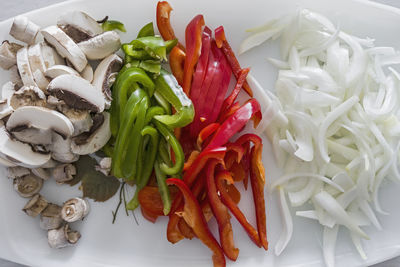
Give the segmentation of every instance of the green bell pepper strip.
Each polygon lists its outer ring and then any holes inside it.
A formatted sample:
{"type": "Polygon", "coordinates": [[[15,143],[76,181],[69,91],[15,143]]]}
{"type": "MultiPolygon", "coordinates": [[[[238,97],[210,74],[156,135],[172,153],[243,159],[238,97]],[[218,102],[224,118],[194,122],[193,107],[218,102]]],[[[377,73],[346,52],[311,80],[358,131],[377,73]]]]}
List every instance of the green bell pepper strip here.
{"type": "Polygon", "coordinates": [[[136,165],[138,157],[138,151],[142,146],[143,138],[141,132],[145,125],[144,125],[146,113],[149,106],[150,100],[148,96],[145,97],[144,96],[138,105],[139,109],[138,114],[132,129],[129,134],[129,139],[126,145],[127,152],[124,160],[121,165],[121,169],[123,176],[126,180],[134,180],[137,174],[137,165],[136,165]]]}
{"type": "Polygon", "coordinates": [[[161,65],[160,61],[154,60],[143,60],[142,62],[141,60],[138,66],[146,71],[157,74],[159,74],[161,70],[161,65]]]}
{"type": "Polygon", "coordinates": [[[194,117],[194,107],[192,102],[183,91],[182,87],[178,83],[174,76],[170,73],[164,70],[161,70],[161,74],[157,78],[155,82],[156,92],[166,99],[176,109],[176,113],[172,115],[161,115],[155,116],[155,119],[165,124],[170,128],[174,128],[183,127],[192,122],[194,117]]]}
{"type": "Polygon", "coordinates": [[[154,31],[153,22],[151,22],[142,27],[137,36],[137,38],[139,38],[149,36],[153,36],[155,35],[154,31]]]}
{"type": "Polygon", "coordinates": [[[159,150],[159,159],[160,163],[163,162],[168,166],[172,166],[173,163],[172,162],[170,152],[170,147],[166,139],[162,138],[160,141],[159,150]]]}
{"type": "Polygon", "coordinates": [[[139,51],[143,51],[147,52],[150,56],[156,59],[168,61],[166,56],[167,52],[166,44],[162,38],[163,37],[157,36],[147,36],[145,37],[138,38],[136,39],[131,41],[129,45],[132,47],[128,48],[134,50],[139,51]]]}
{"type": "MultiPolygon", "coordinates": [[[[140,176],[137,176],[136,183],[136,189],[135,194],[131,201],[127,204],[127,209],[132,210],[136,209],[139,205],[138,196],[140,190],[146,186],[149,180],[156,159],[159,142],[159,133],[154,127],[150,126],[146,126],[142,129],[141,134],[143,137],[147,135],[150,136],[149,149],[145,151],[145,157],[141,159],[146,163],[144,164],[140,176]]],[[[139,165],[139,160],[138,163],[139,165]]]]}
{"type": "Polygon", "coordinates": [[[126,32],[126,30],[124,24],[118,21],[114,20],[108,20],[103,23],[102,22],[102,27],[103,31],[105,31],[118,30],[122,32],[126,32]]]}
{"type": "Polygon", "coordinates": [[[122,47],[122,49],[126,55],[133,59],[142,60],[153,59],[153,58],[149,53],[144,50],[140,50],[134,49],[134,47],[130,44],[123,44],[122,47]]]}
{"type": "Polygon", "coordinates": [[[185,161],[183,150],[179,142],[176,138],[174,134],[169,130],[167,126],[164,125],[156,120],[153,120],[154,123],[159,132],[161,133],[170,145],[175,155],[175,163],[174,165],[170,167],[164,162],[160,164],[160,168],[165,174],[170,175],[174,175],[178,174],[182,171],[184,163],[184,159],[185,161]]]}
{"type": "MultiPolygon", "coordinates": [[[[121,168],[122,162],[125,158],[128,151],[128,147],[127,145],[131,136],[132,129],[134,125],[135,120],[138,115],[140,107],[139,103],[145,98],[149,98],[148,97],[145,91],[141,89],[138,89],[131,94],[127,104],[127,110],[124,114],[122,121],[121,128],[118,135],[115,143],[113,155],[112,159],[112,170],[114,175],[119,178],[124,178],[121,168]]],[[[136,149],[135,153],[138,151],[136,149]]]]}
{"type": "Polygon", "coordinates": [[[171,209],[172,204],[171,200],[170,193],[168,186],[166,182],[167,177],[164,172],[161,171],[160,166],[160,159],[155,160],[154,168],[157,182],[159,191],[163,204],[163,211],[164,215],[168,215],[171,209]]]}
{"type": "Polygon", "coordinates": [[[114,137],[118,132],[118,128],[123,116],[128,97],[128,93],[131,88],[136,89],[138,84],[140,84],[142,88],[146,89],[146,90],[150,97],[154,94],[154,83],[144,70],[135,67],[131,67],[122,72],[120,72],[113,87],[113,97],[111,115],[111,131],[114,137]]]}
{"type": "Polygon", "coordinates": [[[145,123],[145,125],[148,125],[150,123],[154,116],[159,115],[165,114],[165,112],[163,108],[159,106],[153,106],[149,108],[146,114],[145,123]]]}
{"type": "Polygon", "coordinates": [[[157,91],[154,92],[154,97],[157,102],[164,110],[166,114],[170,115],[172,113],[171,108],[171,106],[169,102],[157,91]]]}

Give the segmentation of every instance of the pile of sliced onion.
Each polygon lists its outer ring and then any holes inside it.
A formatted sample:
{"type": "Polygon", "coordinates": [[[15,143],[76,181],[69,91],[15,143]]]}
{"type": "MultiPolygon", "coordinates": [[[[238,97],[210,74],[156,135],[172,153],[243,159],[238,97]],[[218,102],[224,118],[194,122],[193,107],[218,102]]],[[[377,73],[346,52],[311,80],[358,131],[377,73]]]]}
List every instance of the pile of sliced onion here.
{"type": "MultiPolygon", "coordinates": [[[[269,59],[279,70],[275,88],[275,95],[267,91],[264,97],[267,104],[259,129],[266,133],[272,144],[278,165],[284,169],[283,176],[273,181],[272,188],[278,189],[284,228],[274,251],[278,256],[285,248],[292,236],[293,226],[288,204],[296,208],[296,215],[318,221],[323,227],[323,254],[327,266],[334,266],[336,238],[341,225],[347,228],[355,247],[363,259],[367,258],[362,246],[361,239],[369,239],[361,227],[372,224],[380,231],[381,226],[375,213],[386,214],[379,203],[379,189],[383,181],[390,176],[400,180],[398,166],[398,152],[400,145],[400,74],[391,65],[400,64],[400,54],[391,47],[375,47],[373,40],[355,37],[342,31],[326,18],[319,14],[304,9],[251,30],[252,35],[244,40],[240,48],[240,54],[270,39],[280,39],[281,59],[269,59]],[[311,203],[313,209],[305,211],[304,203],[311,203]]],[[[257,86],[256,81],[250,76],[248,80],[252,86],[257,86]]]]}

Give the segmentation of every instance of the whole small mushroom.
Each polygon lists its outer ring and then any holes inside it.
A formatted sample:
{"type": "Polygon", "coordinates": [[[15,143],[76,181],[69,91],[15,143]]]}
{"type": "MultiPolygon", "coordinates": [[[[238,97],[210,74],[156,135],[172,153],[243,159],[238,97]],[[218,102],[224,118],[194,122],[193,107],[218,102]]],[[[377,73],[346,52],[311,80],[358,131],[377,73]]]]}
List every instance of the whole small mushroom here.
{"type": "Polygon", "coordinates": [[[78,231],[74,231],[70,229],[68,224],[65,225],[60,227],[56,229],[49,230],[48,233],[48,242],[50,247],[58,249],[73,245],[77,243],[81,236],[81,235],[78,231]]]}
{"type": "Polygon", "coordinates": [[[55,204],[50,203],[41,213],[40,216],[40,228],[45,230],[49,230],[56,229],[63,225],[63,220],[61,217],[61,207],[55,204]]]}
{"type": "Polygon", "coordinates": [[[13,184],[14,182],[14,188],[21,197],[27,198],[31,197],[40,191],[43,185],[43,180],[40,178],[32,174],[29,174],[24,176],[15,178],[13,184]]]}
{"type": "Polygon", "coordinates": [[[62,217],[64,221],[71,223],[76,221],[81,220],[89,213],[89,204],[87,200],[80,198],[76,197],[68,200],[64,204],[61,211],[61,217],[62,217]]]}
{"type": "Polygon", "coordinates": [[[39,194],[35,194],[27,203],[24,207],[23,210],[26,214],[32,217],[36,217],[37,216],[48,206],[48,202],[47,201],[44,197],[39,194]]]}

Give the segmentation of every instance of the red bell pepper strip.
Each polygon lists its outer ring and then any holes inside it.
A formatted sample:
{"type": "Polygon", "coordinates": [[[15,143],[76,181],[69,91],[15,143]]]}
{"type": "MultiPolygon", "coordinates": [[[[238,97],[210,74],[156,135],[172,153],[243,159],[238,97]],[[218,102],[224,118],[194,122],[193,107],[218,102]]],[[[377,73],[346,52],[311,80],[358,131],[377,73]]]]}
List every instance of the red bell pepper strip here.
{"type": "Polygon", "coordinates": [[[230,116],[234,113],[241,107],[239,102],[234,102],[230,107],[226,112],[227,113],[220,113],[220,117],[218,118],[218,122],[221,123],[222,123],[230,116]]]}
{"type": "Polygon", "coordinates": [[[209,57],[210,52],[212,35],[212,31],[206,26],[204,29],[202,36],[202,42],[201,53],[197,64],[196,69],[193,75],[193,81],[191,87],[190,94],[190,98],[192,101],[197,113],[198,105],[198,99],[201,94],[201,88],[204,81],[205,76],[207,72],[209,57]]]}
{"type": "Polygon", "coordinates": [[[184,64],[186,57],[186,55],[184,51],[180,48],[176,46],[171,51],[169,55],[169,62],[172,73],[176,78],[178,82],[181,86],[183,85],[184,69],[184,64]]]}
{"type": "Polygon", "coordinates": [[[211,208],[216,219],[218,224],[219,233],[220,241],[222,248],[226,256],[230,259],[234,261],[237,259],[240,250],[236,248],[234,243],[232,226],[230,220],[230,216],[229,212],[227,208],[221,201],[219,197],[215,182],[215,168],[221,162],[217,160],[211,160],[207,165],[207,171],[206,175],[207,185],[207,195],[211,208]]]}
{"type": "Polygon", "coordinates": [[[251,160],[250,179],[253,193],[253,197],[255,205],[257,226],[258,231],[261,243],[265,250],[268,250],[268,245],[266,229],[266,216],[264,194],[264,182],[262,177],[264,169],[260,170],[260,160],[262,152],[262,143],[259,147],[253,146],[251,152],[251,160]]]}
{"type": "Polygon", "coordinates": [[[197,147],[200,151],[202,148],[203,142],[209,137],[219,128],[220,124],[218,123],[211,123],[201,130],[198,136],[196,144],[197,144],[197,147]]]}
{"type": "Polygon", "coordinates": [[[228,181],[229,184],[234,182],[229,172],[227,171],[219,171],[216,176],[216,184],[222,201],[228,208],[235,217],[239,222],[247,233],[253,242],[259,247],[261,247],[260,237],[257,231],[248,221],[245,216],[238,207],[227,192],[225,185],[225,181],[228,181]]]}
{"type": "Polygon", "coordinates": [[[197,157],[200,153],[199,151],[195,150],[194,149],[185,163],[184,162],[183,172],[187,171],[193,163],[197,157]]]}
{"type": "Polygon", "coordinates": [[[214,267],[219,267],[226,266],[225,256],[221,247],[211,232],[208,227],[200,206],[197,200],[186,184],[180,179],[171,178],[167,180],[167,184],[177,186],[181,192],[184,198],[185,203],[184,208],[182,215],[185,220],[192,229],[197,236],[213,253],[212,259],[213,261],[214,267]]]}
{"type": "Polygon", "coordinates": [[[146,210],[141,206],[140,205],[140,209],[143,217],[147,220],[153,223],[155,223],[158,217],[158,215],[153,214],[150,212],[146,210]]]}
{"type": "Polygon", "coordinates": [[[230,168],[227,168],[228,170],[232,175],[235,182],[243,181],[245,178],[246,173],[243,167],[240,163],[234,162],[230,168]]]}
{"type": "MultiPolygon", "coordinates": [[[[170,14],[173,9],[167,1],[159,1],[157,5],[156,18],[157,22],[157,26],[160,33],[164,40],[172,40],[177,39],[173,30],[170,23],[170,14]]],[[[180,43],[178,42],[177,46],[183,50],[184,52],[185,50],[184,46],[180,43]]]]}
{"type": "Polygon", "coordinates": [[[212,139],[206,148],[206,150],[221,146],[227,143],[232,136],[241,130],[252,117],[257,117],[257,119],[261,119],[261,115],[260,106],[257,100],[253,98],[247,102],[241,107],[233,114],[225,120],[214,135],[212,139]]]}
{"type": "Polygon", "coordinates": [[[235,87],[229,96],[223,102],[221,110],[219,114],[219,120],[220,118],[222,119],[227,112],[235,101],[239,94],[244,82],[246,81],[246,78],[250,70],[249,68],[245,68],[240,71],[239,77],[235,86],[235,87]]]}
{"type": "Polygon", "coordinates": [[[159,216],[163,216],[163,204],[160,193],[159,194],[158,187],[145,186],[142,190],[139,191],[138,198],[141,207],[148,213],[159,216]]]}
{"type": "Polygon", "coordinates": [[[180,218],[179,223],[178,221],[178,226],[179,230],[185,238],[189,239],[190,240],[197,236],[194,233],[192,228],[188,225],[184,219],[180,218]]]}
{"type": "Polygon", "coordinates": [[[248,143],[245,145],[249,148],[247,148],[247,152],[244,155],[240,163],[241,164],[244,171],[245,172],[244,177],[243,184],[246,191],[248,187],[248,181],[250,173],[250,144],[248,143]]]}
{"type": "Polygon", "coordinates": [[[226,188],[227,188],[227,192],[231,198],[234,202],[234,203],[238,204],[239,203],[241,198],[241,194],[234,184],[228,184],[226,188]]]}
{"type": "Polygon", "coordinates": [[[198,61],[201,52],[203,27],[205,24],[204,19],[202,15],[198,15],[193,18],[191,22],[187,26],[185,31],[186,49],[186,58],[184,68],[184,72],[183,89],[185,93],[189,96],[190,95],[190,91],[192,79],[193,74],[195,66],[198,61]]]}
{"type": "MultiPolygon", "coordinates": [[[[227,59],[229,63],[236,78],[238,80],[241,69],[240,65],[231,47],[227,41],[226,38],[223,26],[221,26],[215,29],[215,39],[218,47],[221,48],[227,59]]],[[[254,96],[253,95],[252,90],[248,84],[246,80],[243,85],[244,90],[245,90],[250,97],[254,96]]]]}

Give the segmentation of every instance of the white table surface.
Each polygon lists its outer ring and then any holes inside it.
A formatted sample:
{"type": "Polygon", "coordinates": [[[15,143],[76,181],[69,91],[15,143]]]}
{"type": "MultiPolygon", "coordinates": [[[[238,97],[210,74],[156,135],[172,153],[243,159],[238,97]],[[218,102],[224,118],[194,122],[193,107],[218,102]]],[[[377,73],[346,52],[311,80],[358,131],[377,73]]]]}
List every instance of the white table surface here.
{"type": "MultiPolygon", "coordinates": [[[[19,14],[50,5],[65,1],[63,0],[12,0],[4,1],[6,0],[1,0],[0,17],[0,21],[4,20],[19,14]]],[[[373,266],[374,267],[400,267],[400,257],[398,257],[393,259],[373,266]]],[[[400,0],[372,0],[374,1],[400,8],[400,0]]],[[[21,265],[0,259],[0,267],[23,267],[21,265]]]]}

